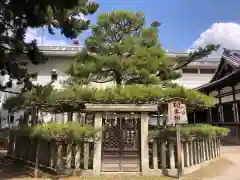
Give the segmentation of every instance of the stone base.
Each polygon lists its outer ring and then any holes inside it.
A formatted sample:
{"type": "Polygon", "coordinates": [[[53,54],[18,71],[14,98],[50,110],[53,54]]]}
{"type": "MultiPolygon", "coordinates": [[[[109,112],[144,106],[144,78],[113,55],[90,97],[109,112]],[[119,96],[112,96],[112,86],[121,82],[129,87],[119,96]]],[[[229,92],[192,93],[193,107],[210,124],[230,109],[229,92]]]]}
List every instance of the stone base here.
{"type": "MultiPolygon", "coordinates": [[[[144,173],[140,173],[140,175],[145,176],[162,176],[177,177],[178,173],[178,169],[174,168],[175,169],[168,169],[164,170],[158,169],[149,169],[147,172],[146,169],[144,173]]],[[[205,166],[206,166],[215,161],[219,159],[217,158],[215,159],[213,159],[209,161],[204,162],[200,164],[195,165],[190,167],[185,167],[183,170],[183,176],[185,176],[196,171],[205,166]]]]}
{"type": "Polygon", "coordinates": [[[137,176],[141,175],[141,172],[101,172],[100,175],[107,176],[115,175],[122,176],[137,176]]]}
{"type": "Polygon", "coordinates": [[[94,176],[93,170],[82,170],[82,172],[81,176],[94,176]]]}
{"type": "Polygon", "coordinates": [[[162,172],[162,169],[149,169],[148,171],[144,171],[146,172],[141,174],[143,176],[161,176],[165,173],[162,172]]]}
{"type": "Polygon", "coordinates": [[[72,175],[75,176],[81,176],[82,174],[82,170],[80,169],[77,169],[73,170],[73,171],[72,175]]]}

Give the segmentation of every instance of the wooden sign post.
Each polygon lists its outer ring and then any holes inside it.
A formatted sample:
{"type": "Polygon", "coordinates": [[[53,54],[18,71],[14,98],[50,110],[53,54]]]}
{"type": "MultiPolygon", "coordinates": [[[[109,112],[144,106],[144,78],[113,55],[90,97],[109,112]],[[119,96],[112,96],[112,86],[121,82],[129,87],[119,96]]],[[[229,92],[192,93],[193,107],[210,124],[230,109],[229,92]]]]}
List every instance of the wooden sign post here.
{"type": "Polygon", "coordinates": [[[170,125],[176,125],[176,137],[177,151],[177,155],[178,173],[178,178],[180,178],[182,174],[183,171],[182,166],[182,151],[181,136],[180,131],[181,133],[181,124],[185,124],[188,122],[187,119],[186,106],[183,102],[183,99],[177,98],[175,99],[171,99],[168,104],[168,119],[167,124],[170,125]]]}

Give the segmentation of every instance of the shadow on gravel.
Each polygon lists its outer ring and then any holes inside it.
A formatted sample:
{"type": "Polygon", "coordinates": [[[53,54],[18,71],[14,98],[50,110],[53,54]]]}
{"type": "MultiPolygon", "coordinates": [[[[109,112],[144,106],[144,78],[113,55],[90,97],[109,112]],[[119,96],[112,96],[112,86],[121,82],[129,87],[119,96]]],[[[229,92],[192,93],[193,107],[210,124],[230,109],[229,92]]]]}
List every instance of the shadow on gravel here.
{"type": "Polygon", "coordinates": [[[0,179],[8,179],[24,177],[30,176],[32,172],[30,171],[33,171],[25,167],[23,163],[18,162],[14,162],[8,158],[2,157],[0,159],[0,179]]]}
{"type": "MultiPolygon", "coordinates": [[[[5,151],[1,150],[0,151],[0,180],[15,179],[21,178],[24,179],[28,179],[34,177],[34,169],[24,165],[24,163],[19,161],[14,161],[6,157],[5,156],[5,151]]],[[[46,179],[50,178],[51,179],[57,179],[57,177],[53,175],[45,174],[41,172],[40,171],[40,176],[46,179]]]]}

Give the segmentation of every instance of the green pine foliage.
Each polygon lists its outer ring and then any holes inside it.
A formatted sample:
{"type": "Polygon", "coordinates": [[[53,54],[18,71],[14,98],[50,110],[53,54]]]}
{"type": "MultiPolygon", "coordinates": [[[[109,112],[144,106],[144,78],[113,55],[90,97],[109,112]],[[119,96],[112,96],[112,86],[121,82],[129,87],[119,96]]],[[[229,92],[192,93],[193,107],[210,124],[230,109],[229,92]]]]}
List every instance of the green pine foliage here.
{"type": "Polygon", "coordinates": [[[204,48],[200,48],[196,51],[184,56],[173,57],[171,58],[166,55],[159,40],[159,34],[158,29],[161,23],[153,22],[151,26],[145,26],[145,15],[141,12],[114,11],[110,13],[100,14],[95,25],[91,27],[92,35],[86,39],[83,51],[77,55],[75,63],[69,68],[68,72],[72,77],[72,81],[81,84],[87,84],[91,82],[96,82],[101,83],[113,81],[117,84],[161,84],[175,80],[181,76],[181,73],[177,70],[196,60],[208,55],[213,51],[218,49],[219,46],[213,45],[208,45],[204,48]]]}
{"type": "Polygon", "coordinates": [[[183,98],[187,100],[188,105],[195,105],[201,107],[211,107],[216,103],[215,98],[205,95],[193,89],[189,89],[181,87],[168,87],[164,88],[159,86],[151,85],[133,85],[117,86],[109,87],[104,89],[100,89],[94,88],[90,86],[79,86],[72,86],[59,90],[54,90],[50,88],[46,89],[42,89],[42,91],[49,91],[40,93],[40,89],[36,94],[36,90],[26,93],[21,96],[16,96],[8,99],[4,104],[4,108],[9,109],[19,108],[23,108],[27,106],[37,105],[48,105],[57,106],[63,104],[68,104],[74,107],[78,106],[79,102],[102,103],[155,103],[159,102],[166,103],[167,100],[171,98],[178,97],[183,98]]]}
{"type": "MultiPolygon", "coordinates": [[[[227,128],[214,126],[207,124],[188,124],[182,126],[180,132],[182,140],[192,140],[192,138],[210,138],[227,136],[230,130],[227,128]]],[[[175,140],[176,138],[176,127],[172,126],[169,127],[151,131],[149,136],[152,138],[154,138],[162,140],[175,140]]]]}

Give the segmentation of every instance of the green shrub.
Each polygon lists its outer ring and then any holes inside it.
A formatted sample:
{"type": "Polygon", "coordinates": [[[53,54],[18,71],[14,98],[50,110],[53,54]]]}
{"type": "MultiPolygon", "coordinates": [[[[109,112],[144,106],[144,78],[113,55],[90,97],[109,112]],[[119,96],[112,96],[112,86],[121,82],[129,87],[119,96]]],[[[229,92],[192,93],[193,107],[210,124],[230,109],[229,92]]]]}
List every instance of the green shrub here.
{"type": "Polygon", "coordinates": [[[39,124],[35,126],[22,128],[12,129],[17,135],[22,136],[28,136],[32,138],[39,138],[49,140],[53,139],[58,140],[62,140],[79,142],[84,141],[88,139],[94,138],[96,134],[99,130],[95,129],[91,126],[86,125],[82,125],[78,123],[73,122],[69,122],[64,124],[60,123],[49,123],[39,124]]]}

